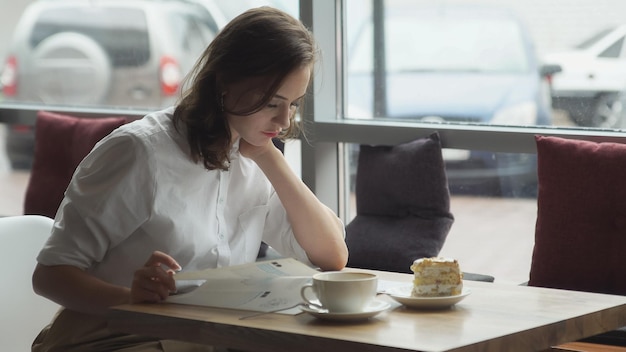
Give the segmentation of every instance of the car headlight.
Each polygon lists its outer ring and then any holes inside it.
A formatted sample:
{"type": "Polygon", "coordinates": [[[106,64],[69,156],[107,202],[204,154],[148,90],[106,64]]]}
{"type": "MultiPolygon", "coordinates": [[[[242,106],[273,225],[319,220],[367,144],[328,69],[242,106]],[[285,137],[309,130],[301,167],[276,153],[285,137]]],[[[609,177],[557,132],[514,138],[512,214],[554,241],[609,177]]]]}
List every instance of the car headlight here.
{"type": "Polygon", "coordinates": [[[537,105],[533,102],[525,102],[497,110],[490,123],[496,125],[519,125],[523,126],[528,125],[537,125],[537,105]]]}

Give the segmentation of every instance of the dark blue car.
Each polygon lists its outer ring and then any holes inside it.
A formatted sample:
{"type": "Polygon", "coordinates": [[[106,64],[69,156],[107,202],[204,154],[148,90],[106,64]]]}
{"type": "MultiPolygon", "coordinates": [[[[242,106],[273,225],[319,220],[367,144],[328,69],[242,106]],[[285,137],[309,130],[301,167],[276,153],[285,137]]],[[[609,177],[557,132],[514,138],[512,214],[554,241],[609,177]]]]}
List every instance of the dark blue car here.
{"type": "MultiPolygon", "coordinates": [[[[435,7],[421,7],[410,3],[401,7],[389,1],[384,17],[384,26],[378,30],[381,45],[375,50],[375,29],[372,21],[365,21],[348,50],[349,54],[346,113],[348,118],[370,118],[405,119],[444,123],[451,122],[458,123],[527,126],[552,125],[549,78],[559,67],[540,65],[529,33],[514,13],[504,9],[488,7],[442,5],[435,7]],[[375,56],[384,57],[384,65],[378,65],[378,73],[374,63],[375,56]],[[374,76],[385,77],[377,87],[379,92],[374,91],[374,76]],[[384,97],[384,104],[373,104],[377,97],[384,97]]],[[[536,159],[530,155],[516,155],[460,150],[444,150],[451,189],[459,191],[487,183],[496,183],[503,195],[520,195],[532,193],[536,186],[536,159]]]]}

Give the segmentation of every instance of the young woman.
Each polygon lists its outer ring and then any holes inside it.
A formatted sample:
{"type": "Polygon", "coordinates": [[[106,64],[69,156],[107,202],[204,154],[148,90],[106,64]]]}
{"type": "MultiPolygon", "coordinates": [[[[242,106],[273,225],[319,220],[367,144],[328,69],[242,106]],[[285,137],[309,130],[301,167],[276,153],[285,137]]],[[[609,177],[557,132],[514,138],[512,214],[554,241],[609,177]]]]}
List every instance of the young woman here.
{"type": "Polygon", "coordinates": [[[280,151],[273,146],[272,138],[291,136],[297,132],[294,116],[307,91],[316,58],[316,46],[310,32],[296,19],[276,9],[264,7],[245,12],[226,26],[203,53],[191,76],[191,84],[176,107],[153,113],[118,129],[100,142],[78,167],[58,212],[50,239],[40,253],[33,277],[34,291],[64,306],[52,323],[36,338],[33,351],[189,351],[208,348],[171,341],[155,341],[147,337],[114,334],[107,330],[103,315],[110,306],[126,303],[161,302],[175,289],[174,272],[235,265],[255,261],[262,240],[281,253],[326,270],[340,270],[347,262],[343,225],[331,210],[322,204],[291,170],[280,151]]]}

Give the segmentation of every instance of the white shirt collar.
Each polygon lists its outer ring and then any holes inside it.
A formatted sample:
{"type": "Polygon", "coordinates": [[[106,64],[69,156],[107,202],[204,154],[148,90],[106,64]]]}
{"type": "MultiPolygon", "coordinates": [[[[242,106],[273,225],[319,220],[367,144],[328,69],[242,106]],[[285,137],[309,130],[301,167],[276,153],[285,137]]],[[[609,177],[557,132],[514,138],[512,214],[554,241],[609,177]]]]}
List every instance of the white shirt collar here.
{"type": "Polygon", "coordinates": [[[235,159],[239,157],[239,153],[240,137],[238,137],[232,145],[230,151],[229,156],[231,160],[235,159]]]}

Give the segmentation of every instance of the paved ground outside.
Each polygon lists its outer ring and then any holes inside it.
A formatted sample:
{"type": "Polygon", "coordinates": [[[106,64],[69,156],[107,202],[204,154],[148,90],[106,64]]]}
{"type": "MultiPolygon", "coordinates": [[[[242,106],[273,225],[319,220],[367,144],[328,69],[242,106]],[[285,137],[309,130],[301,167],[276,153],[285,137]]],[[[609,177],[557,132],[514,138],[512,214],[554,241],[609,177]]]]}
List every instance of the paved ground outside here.
{"type": "Polygon", "coordinates": [[[498,282],[518,284],[528,281],[528,276],[534,243],[534,233],[537,209],[536,199],[513,199],[470,197],[452,197],[451,206],[455,221],[440,254],[446,256],[458,259],[463,271],[493,275],[498,282]]]}

